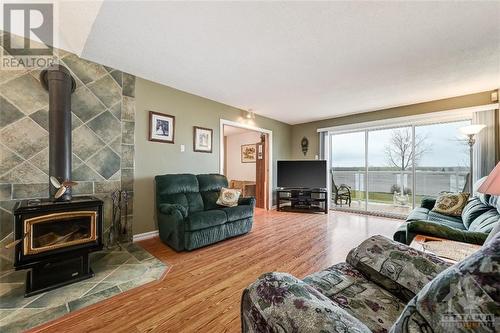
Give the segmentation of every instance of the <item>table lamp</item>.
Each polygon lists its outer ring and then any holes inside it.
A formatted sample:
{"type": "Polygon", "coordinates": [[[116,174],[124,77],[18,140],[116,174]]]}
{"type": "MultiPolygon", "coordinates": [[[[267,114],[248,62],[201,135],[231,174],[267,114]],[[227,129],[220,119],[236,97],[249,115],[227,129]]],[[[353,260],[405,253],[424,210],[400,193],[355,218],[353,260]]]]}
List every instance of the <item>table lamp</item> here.
{"type": "Polygon", "coordinates": [[[478,188],[478,192],[486,194],[495,195],[500,195],[500,162],[499,162],[489,175],[482,185],[478,188]]]}

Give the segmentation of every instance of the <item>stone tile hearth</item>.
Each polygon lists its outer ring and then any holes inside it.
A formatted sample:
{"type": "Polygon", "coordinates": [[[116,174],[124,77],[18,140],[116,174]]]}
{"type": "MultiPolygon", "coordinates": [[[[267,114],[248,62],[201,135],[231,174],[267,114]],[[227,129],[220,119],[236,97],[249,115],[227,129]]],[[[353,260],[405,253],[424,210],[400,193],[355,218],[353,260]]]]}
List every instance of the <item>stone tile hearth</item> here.
{"type": "Polygon", "coordinates": [[[91,254],[91,265],[95,274],[93,278],[66,286],[41,294],[26,298],[24,294],[26,271],[8,271],[0,275],[0,332],[19,332],[55,319],[68,313],[82,308],[114,296],[128,290],[162,278],[168,266],[134,243],[128,243],[110,250],[101,251],[91,254]]]}

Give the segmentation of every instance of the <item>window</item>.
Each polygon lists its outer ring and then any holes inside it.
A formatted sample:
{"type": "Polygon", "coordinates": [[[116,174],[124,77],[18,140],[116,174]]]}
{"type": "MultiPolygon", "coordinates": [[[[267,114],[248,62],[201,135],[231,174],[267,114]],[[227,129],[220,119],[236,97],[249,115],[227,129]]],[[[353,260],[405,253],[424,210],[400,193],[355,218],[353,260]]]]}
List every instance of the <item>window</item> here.
{"type": "Polygon", "coordinates": [[[467,142],[460,134],[459,129],[470,124],[470,120],[457,121],[385,128],[374,128],[345,133],[330,133],[330,153],[332,184],[332,207],[339,209],[348,208],[391,215],[406,216],[414,207],[420,205],[423,197],[435,197],[444,191],[456,192],[461,191],[466,187],[470,166],[467,142]],[[338,200],[335,190],[344,183],[350,188],[351,204],[350,208],[346,200],[338,200]]]}

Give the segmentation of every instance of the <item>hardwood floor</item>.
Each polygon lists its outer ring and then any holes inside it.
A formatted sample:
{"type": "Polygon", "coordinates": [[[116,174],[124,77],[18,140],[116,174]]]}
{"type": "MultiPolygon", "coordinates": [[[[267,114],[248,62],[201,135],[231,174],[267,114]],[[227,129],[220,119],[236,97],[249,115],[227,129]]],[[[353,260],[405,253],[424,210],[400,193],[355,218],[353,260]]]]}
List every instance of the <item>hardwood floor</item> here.
{"type": "Polygon", "coordinates": [[[300,278],[345,259],[349,250],[371,235],[380,234],[390,237],[402,221],[333,211],[328,215],[316,215],[257,210],[253,229],[249,234],[190,252],[177,253],[166,246],[157,238],[143,241],[139,244],[172,267],[163,280],[146,285],[76,312],[32,330],[32,332],[240,332],[240,299],[242,290],[261,274],[268,271],[279,271],[288,272],[300,278]]]}

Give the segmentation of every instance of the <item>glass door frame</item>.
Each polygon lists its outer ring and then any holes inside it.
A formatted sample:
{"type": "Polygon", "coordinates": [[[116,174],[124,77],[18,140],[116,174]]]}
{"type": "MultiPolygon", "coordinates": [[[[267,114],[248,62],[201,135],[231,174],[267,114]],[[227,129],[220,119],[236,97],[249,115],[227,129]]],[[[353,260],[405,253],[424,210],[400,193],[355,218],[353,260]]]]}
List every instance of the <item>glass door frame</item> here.
{"type": "MultiPolygon", "coordinates": [[[[327,133],[324,148],[324,155],[327,159],[327,165],[331,168],[332,158],[332,138],[334,135],[351,133],[364,133],[365,163],[365,202],[364,209],[353,209],[362,212],[371,212],[368,208],[369,194],[369,163],[368,159],[369,149],[369,133],[374,131],[407,127],[411,128],[412,144],[412,150],[415,151],[416,127],[428,125],[450,123],[461,121],[472,121],[472,112],[449,119],[439,119],[439,117],[433,117],[424,121],[417,121],[412,123],[401,121],[401,123],[396,123],[385,126],[366,126],[363,128],[361,123],[359,129],[343,130],[328,130],[327,133]]],[[[415,154],[412,154],[412,165],[411,169],[412,179],[412,196],[411,209],[416,208],[416,185],[417,181],[416,176],[417,169],[415,163],[415,154]]],[[[332,176],[328,169],[328,177],[332,176]]],[[[331,184],[331,179],[328,179],[328,184],[331,184]]],[[[329,196],[331,190],[329,188],[329,196]]]]}

